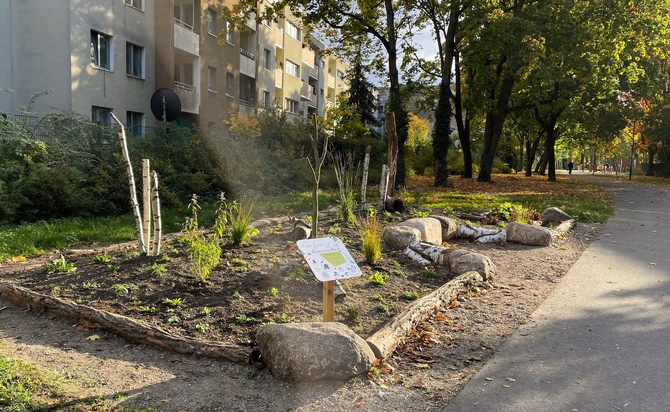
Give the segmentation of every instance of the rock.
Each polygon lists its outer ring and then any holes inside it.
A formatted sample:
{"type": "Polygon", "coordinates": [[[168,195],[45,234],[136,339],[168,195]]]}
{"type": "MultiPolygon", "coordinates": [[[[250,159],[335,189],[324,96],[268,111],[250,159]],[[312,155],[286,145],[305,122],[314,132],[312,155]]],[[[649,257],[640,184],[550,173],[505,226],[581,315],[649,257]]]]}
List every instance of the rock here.
{"type": "Polygon", "coordinates": [[[551,242],[552,237],[549,229],[538,226],[516,222],[511,222],[506,225],[507,235],[507,242],[536,246],[548,246],[551,242]]]}
{"type": "Polygon", "coordinates": [[[421,241],[438,245],[442,244],[442,225],[437,219],[431,218],[412,218],[398,224],[398,226],[412,227],[418,229],[421,234],[421,241]]]}
{"type": "Polygon", "coordinates": [[[393,249],[404,249],[412,242],[421,240],[421,232],[416,228],[405,226],[386,226],[383,231],[383,239],[386,245],[387,245],[393,249]]]}
{"type": "Polygon", "coordinates": [[[439,221],[441,225],[442,229],[442,240],[447,241],[457,237],[458,233],[458,225],[456,221],[448,217],[435,215],[432,215],[428,218],[433,218],[439,221]]]}
{"type": "Polygon", "coordinates": [[[264,219],[260,219],[255,221],[254,221],[249,225],[252,227],[257,228],[255,229],[260,229],[272,226],[273,224],[270,220],[264,219]]]}
{"type": "Polygon", "coordinates": [[[332,379],[345,380],[367,372],[375,360],[374,354],[366,342],[345,325],[337,322],[314,322],[310,323],[275,324],[263,325],[255,336],[264,361],[277,379],[287,381],[312,381],[324,379],[332,379]]]}
{"type": "Polygon", "coordinates": [[[564,212],[560,209],[555,207],[551,207],[544,210],[541,216],[542,226],[556,226],[560,225],[564,221],[572,220],[572,217],[564,212]]]}
{"type": "Polygon", "coordinates": [[[403,199],[390,197],[386,199],[385,206],[385,211],[392,213],[398,212],[399,213],[404,213],[406,209],[404,203],[403,199]]]}
{"type": "Polygon", "coordinates": [[[480,274],[485,281],[491,279],[495,273],[495,266],[489,257],[478,253],[460,250],[455,250],[449,254],[448,261],[451,273],[457,276],[467,272],[474,271],[480,274]]]}
{"type": "Polygon", "coordinates": [[[294,228],[287,236],[290,240],[296,241],[300,240],[307,239],[310,237],[311,233],[311,229],[301,225],[299,225],[295,227],[294,228]]]}

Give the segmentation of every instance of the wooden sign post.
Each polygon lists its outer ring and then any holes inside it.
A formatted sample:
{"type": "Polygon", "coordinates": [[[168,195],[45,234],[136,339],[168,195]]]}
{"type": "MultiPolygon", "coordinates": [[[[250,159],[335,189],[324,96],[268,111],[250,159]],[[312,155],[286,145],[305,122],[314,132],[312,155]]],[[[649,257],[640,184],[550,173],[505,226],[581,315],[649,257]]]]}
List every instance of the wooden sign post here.
{"type": "Polygon", "coordinates": [[[342,241],[336,237],[329,237],[327,238],[306,239],[297,241],[298,247],[306,260],[315,277],[323,283],[323,322],[334,322],[334,306],[335,284],[337,280],[360,276],[362,272],[351,255],[346,248],[342,241]]]}

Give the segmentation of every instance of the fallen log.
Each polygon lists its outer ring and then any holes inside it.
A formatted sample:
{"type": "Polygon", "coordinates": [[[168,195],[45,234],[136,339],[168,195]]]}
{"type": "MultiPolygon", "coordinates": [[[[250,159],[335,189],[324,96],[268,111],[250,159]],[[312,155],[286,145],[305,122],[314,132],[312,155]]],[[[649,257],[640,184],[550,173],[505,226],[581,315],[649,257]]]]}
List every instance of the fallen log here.
{"type": "Polygon", "coordinates": [[[475,227],[467,224],[460,224],[458,227],[458,237],[463,238],[472,239],[476,239],[483,236],[496,235],[501,231],[497,229],[491,229],[475,227]]]}
{"type": "Polygon", "coordinates": [[[451,249],[424,242],[416,241],[412,241],[405,249],[403,253],[418,263],[425,265],[442,265],[446,264],[449,252],[453,249],[451,249]]]}
{"type": "Polygon", "coordinates": [[[477,283],[483,281],[482,276],[473,271],[462,274],[441,287],[413,303],[401,313],[388,321],[366,340],[377,358],[382,359],[391,355],[398,345],[402,343],[417,325],[424,321],[438,309],[448,305],[452,299],[469,290],[477,283]]]}
{"type": "Polygon", "coordinates": [[[11,301],[17,305],[26,309],[46,312],[97,325],[131,341],[150,344],[171,350],[177,353],[195,355],[227,360],[243,364],[248,364],[252,350],[250,348],[176,335],[155,326],[117,314],[77,304],[73,302],[34,292],[22,287],[0,281],[0,296],[11,301]]]}

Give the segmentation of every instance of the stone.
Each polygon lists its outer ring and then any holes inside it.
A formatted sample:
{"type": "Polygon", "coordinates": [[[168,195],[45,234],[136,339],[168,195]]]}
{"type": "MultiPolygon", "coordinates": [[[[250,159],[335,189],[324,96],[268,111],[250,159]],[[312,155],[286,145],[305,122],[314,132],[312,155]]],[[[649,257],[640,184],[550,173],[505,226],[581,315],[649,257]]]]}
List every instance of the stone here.
{"type": "Polygon", "coordinates": [[[444,216],[432,215],[428,218],[433,218],[439,221],[441,225],[442,229],[442,240],[447,241],[452,239],[458,236],[458,224],[454,219],[444,216]]]}
{"type": "Polygon", "coordinates": [[[393,249],[404,249],[412,242],[421,240],[421,232],[416,228],[405,226],[386,226],[383,231],[383,239],[386,245],[393,249]]]}
{"type": "Polygon", "coordinates": [[[376,357],[366,342],[345,325],[337,322],[311,322],[307,323],[275,324],[263,325],[257,333],[256,338],[262,357],[274,376],[279,380],[296,382],[326,379],[346,380],[359,375],[366,373],[374,363],[376,357]]]}
{"type": "Polygon", "coordinates": [[[260,219],[255,221],[254,221],[249,225],[252,227],[257,228],[255,229],[260,229],[272,226],[273,224],[270,220],[264,219],[260,219]]]}
{"type": "Polygon", "coordinates": [[[508,242],[534,246],[549,246],[552,238],[551,232],[548,228],[517,222],[511,222],[506,225],[507,237],[508,242]]]}
{"type": "Polygon", "coordinates": [[[290,233],[287,234],[288,239],[293,241],[304,240],[302,239],[307,239],[310,237],[311,233],[311,229],[307,227],[301,225],[297,225],[290,233]]]}
{"type": "Polygon", "coordinates": [[[492,278],[495,273],[495,266],[489,257],[478,253],[461,250],[455,250],[450,253],[448,257],[449,268],[452,274],[456,276],[472,271],[479,273],[485,281],[492,279],[492,278]]]}
{"type": "Polygon", "coordinates": [[[572,217],[558,208],[554,207],[551,207],[544,210],[541,217],[542,226],[556,226],[560,225],[564,221],[572,220],[572,217]]]}
{"type": "Polygon", "coordinates": [[[442,225],[437,219],[431,218],[412,218],[399,223],[398,226],[412,227],[418,229],[421,234],[421,241],[438,245],[442,244],[442,225]]]}

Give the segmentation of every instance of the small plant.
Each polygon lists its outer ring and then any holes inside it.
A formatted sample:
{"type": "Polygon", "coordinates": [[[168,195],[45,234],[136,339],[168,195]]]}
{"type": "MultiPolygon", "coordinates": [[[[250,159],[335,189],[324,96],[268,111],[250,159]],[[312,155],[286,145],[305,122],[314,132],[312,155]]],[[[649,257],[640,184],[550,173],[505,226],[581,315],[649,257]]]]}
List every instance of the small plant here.
{"type": "Polygon", "coordinates": [[[209,325],[206,323],[198,323],[195,327],[198,332],[202,334],[206,334],[209,330],[209,325]]]}
{"type": "Polygon", "coordinates": [[[279,323],[289,323],[293,322],[294,318],[290,316],[285,313],[282,313],[277,321],[279,323]]]}
{"type": "Polygon", "coordinates": [[[163,301],[163,303],[167,304],[168,306],[175,307],[180,306],[184,301],[182,298],[178,297],[176,298],[171,299],[169,298],[165,298],[163,301]]]}
{"type": "Polygon", "coordinates": [[[113,292],[118,295],[128,294],[129,293],[138,289],[138,286],[134,284],[113,284],[111,287],[113,292]]]}
{"type": "Polygon", "coordinates": [[[395,276],[399,277],[403,277],[404,276],[404,272],[400,270],[396,269],[394,269],[391,273],[395,276]]]}
{"type": "Polygon", "coordinates": [[[400,297],[405,300],[411,301],[418,300],[420,297],[419,293],[415,291],[410,292],[406,291],[402,293],[400,297]]]}
{"type": "Polygon", "coordinates": [[[239,246],[248,243],[252,237],[256,236],[259,232],[257,228],[251,226],[252,220],[252,214],[254,203],[252,200],[246,200],[242,202],[234,202],[229,206],[227,215],[230,226],[230,236],[234,245],[239,246]]]}
{"type": "Polygon", "coordinates": [[[77,270],[74,264],[75,263],[67,262],[64,255],[60,255],[60,259],[50,262],[46,262],[46,271],[48,274],[59,273],[71,273],[77,270]]]}
{"type": "Polygon", "coordinates": [[[129,250],[131,251],[127,251],[123,254],[124,260],[128,260],[136,258],[140,256],[140,252],[136,250],[129,250]]]}
{"type": "Polygon", "coordinates": [[[166,272],[166,268],[165,264],[159,263],[155,263],[151,265],[149,269],[149,273],[152,275],[160,275],[166,272]]]}
{"type": "Polygon", "coordinates": [[[89,282],[87,281],[82,283],[82,288],[86,290],[96,289],[99,288],[99,284],[98,284],[95,282],[89,282]]]}
{"type": "Polygon", "coordinates": [[[63,289],[61,285],[55,285],[51,287],[51,290],[52,294],[58,295],[63,289]]]}
{"type": "Polygon", "coordinates": [[[338,185],[338,191],[337,210],[336,215],[338,220],[349,226],[354,226],[356,223],[356,218],[353,212],[355,205],[355,188],[357,184],[358,176],[358,168],[354,168],[351,156],[346,156],[340,153],[338,153],[332,156],[335,174],[338,185]]]}
{"type": "Polygon", "coordinates": [[[275,287],[273,287],[266,291],[266,295],[270,297],[276,297],[278,294],[278,289],[275,287]]]}
{"type": "Polygon", "coordinates": [[[302,281],[304,278],[306,273],[302,267],[296,264],[295,264],[291,270],[289,272],[289,276],[292,280],[297,281],[302,281]]]}
{"type": "Polygon", "coordinates": [[[154,313],[158,312],[158,310],[155,306],[151,305],[152,306],[139,306],[138,309],[140,313],[154,314],[154,313]]]}
{"type": "Polygon", "coordinates": [[[233,266],[239,267],[243,267],[248,266],[248,262],[245,260],[237,258],[233,258],[231,262],[233,266]]]}
{"type": "Polygon", "coordinates": [[[111,258],[107,253],[107,252],[102,253],[104,254],[99,254],[94,256],[92,260],[93,260],[94,263],[101,264],[111,263],[111,258]]]}
{"type": "Polygon", "coordinates": [[[215,236],[211,235],[205,238],[195,235],[191,240],[189,255],[194,262],[194,266],[192,269],[192,273],[198,276],[202,282],[206,282],[208,277],[211,272],[218,264],[222,250],[219,244],[219,239],[215,236]]]}
{"type": "Polygon", "coordinates": [[[204,306],[201,312],[201,314],[205,316],[209,316],[210,315],[212,311],[210,307],[204,306]]]}
{"type": "Polygon", "coordinates": [[[385,275],[379,272],[375,272],[367,278],[373,283],[381,286],[385,285],[385,275]]]}
{"type": "Polygon", "coordinates": [[[376,310],[381,313],[387,314],[391,311],[390,310],[389,306],[385,304],[380,302],[375,307],[376,310]]]}
{"type": "Polygon", "coordinates": [[[350,306],[347,310],[349,320],[353,322],[357,321],[360,316],[360,312],[358,308],[354,306],[350,306]]]}
{"type": "Polygon", "coordinates": [[[424,277],[431,277],[431,278],[436,276],[436,272],[435,269],[434,269],[426,267],[424,268],[423,268],[422,272],[421,272],[424,277]]]}
{"type": "Polygon", "coordinates": [[[361,220],[359,229],[362,243],[363,253],[368,264],[373,264],[381,258],[382,244],[382,226],[375,214],[361,220]]]}
{"type": "Polygon", "coordinates": [[[239,314],[235,319],[236,323],[244,325],[244,324],[251,323],[256,321],[256,319],[252,317],[249,317],[245,314],[239,314]]]}
{"type": "Polygon", "coordinates": [[[108,273],[115,273],[119,271],[120,269],[120,265],[118,264],[107,264],[105,268],[108,273]]]}
{"type": "Polygon", "coordinates": [[[172,316],[170,316],[167,320],[167,322],[171,324],[178,323],[180,322],[180,318],[178,316],[174,315],[172,316]]]}
{"type": "Polygon", "coordinates": [[[382,300],[383,302],[383,298],[381,294],[376,294],[373,298],[373,300],[381,302],[382,300]]]}
{"type": "MultiPolygon", "coordinates": [[[[172,259],[166,254],[163,254],[160,258],[156,259],[157,264],[158,263],[163,263],[168,262],[172,259]]],[[[173,249],[175,248],[173,247],[172,247],[173,249]]]]}
{"type": "Polygon", "coordinates": [[[219,205],[216,212],[216,217],[215,222],[212,229],[218,238],[222,239],[224,234],[228,223],[227,210],[227,204],[224,191],[219,194],[219,205]]]}

